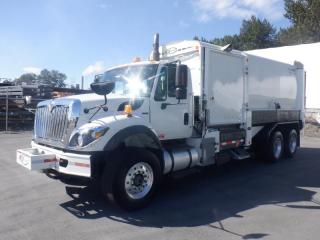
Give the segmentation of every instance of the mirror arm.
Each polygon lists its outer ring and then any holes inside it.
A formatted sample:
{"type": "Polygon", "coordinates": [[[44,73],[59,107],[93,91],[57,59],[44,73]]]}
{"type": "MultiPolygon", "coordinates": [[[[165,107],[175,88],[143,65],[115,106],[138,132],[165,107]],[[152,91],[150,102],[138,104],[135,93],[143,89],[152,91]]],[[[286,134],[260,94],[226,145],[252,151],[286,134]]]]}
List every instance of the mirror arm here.
{"type": "Polygon", "coordinates": [[[108,96],[104,95],[104,99],[105,101],[103,105],[100,106],[105,106],[107,103],[107,97],[108,96]]]}
{"type": "Polygon", "coordinates": [[[91,114],[93,115],[90,117],[88,122],[91,122],[91,119],[101,110],[101,106],[99,106],[98,108],[97,106],[97,111],[93,113],[95,114],[91,114]]]}
{"type": "Polygon", "coordinates": [[[162,103],[161,105],[161,109],[166,109],[167,106],[177,105],[182,104],[187,104],[185,103],[181,103],[179,98],[178,101],[176,104],[168,103],[162,103]]]}
{"type": "Polygon", "coordinates": [[[84,113],[86,113],[86,114],[90,112],[91,110],[96,109],[98,110],[89,118],[89,122],[100,110],[101,109],[102,109],[106,112],[108,111],[108,107],[106,107],[107,103],[107,98],[105,94],[104,97],[104,103],[101,105],[96,106],[91,108],[86,108],[84,109],[84,113]]]}

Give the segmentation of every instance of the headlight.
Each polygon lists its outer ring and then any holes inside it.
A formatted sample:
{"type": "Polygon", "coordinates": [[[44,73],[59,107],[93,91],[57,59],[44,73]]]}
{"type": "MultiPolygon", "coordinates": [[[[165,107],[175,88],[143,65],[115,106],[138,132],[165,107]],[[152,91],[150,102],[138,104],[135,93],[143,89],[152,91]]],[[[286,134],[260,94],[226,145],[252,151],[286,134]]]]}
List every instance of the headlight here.
{"type": "Polygon", "coordinates": [[[69,147],[84,147],[103,136],[108,130],[109,128],[105,126],[101,126],[94,124],[89,123],[85,125],[72,134],[72,135],[69,142],[69,147]]]}

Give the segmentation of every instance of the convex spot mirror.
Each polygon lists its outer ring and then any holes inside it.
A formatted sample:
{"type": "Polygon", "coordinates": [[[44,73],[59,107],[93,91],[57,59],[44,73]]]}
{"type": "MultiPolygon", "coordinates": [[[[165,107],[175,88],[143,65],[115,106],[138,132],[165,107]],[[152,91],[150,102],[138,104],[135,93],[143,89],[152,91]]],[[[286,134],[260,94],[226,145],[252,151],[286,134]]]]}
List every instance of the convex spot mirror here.
{"type": "Polygon", "coordinates": [[[176,72],[176,84],[175,82],[176,88],[176,98],[180,100],[181,99],[186,99],[187,95],[187,91],[188,75],[188,69],[187,65],[177,65],[176,72]]]}
{"type": "Polygon", "coordinates": [[[32,96],[25,96],[25,103],[26,105],[30,105],[32,102],[32,96]]]}
{"type": "Polygon", "coordinates": [[[115,82],[95,82],[90,85],[92,91],[97,94],[100,95],[106,95],[112,92],[115,87],[115,82]]]}

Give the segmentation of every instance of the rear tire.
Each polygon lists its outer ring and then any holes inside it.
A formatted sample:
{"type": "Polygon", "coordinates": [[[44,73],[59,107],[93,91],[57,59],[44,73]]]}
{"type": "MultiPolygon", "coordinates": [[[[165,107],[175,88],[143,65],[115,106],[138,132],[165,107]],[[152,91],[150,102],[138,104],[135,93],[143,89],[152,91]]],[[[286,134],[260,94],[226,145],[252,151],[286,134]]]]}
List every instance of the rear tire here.
{"type": "Polygon", "coordinates": [[[298,134],[296,130],[294,129],[290,129],[287,134],[285,138],[285,145],[284,149],[285,157],[289,158],[293,158],[297,150],[298,144],[298,134]]]}
{"type": "Polygon", "coordinates": [[[283,154],[284,143],[283,134],[279,131],[275,131],[272,135],[268,142],[268,147],[266,156],[268,161],[272,162],[276,162],[280,160],[283,154]]]}
{"type": "Polygon", "coordinates": [[[142,149],[127,149],[124,151],[119,151],[113,155],[110,162],[114,162],[116,164],[106,164],[101,180],[101,187],[103,196],[112,202],[117,204],[122,208],[129,211],[140,209],[149,204],[153,198],[160,183],[162,175],[160,163],[156,155],[149,151],[142,149]]]}

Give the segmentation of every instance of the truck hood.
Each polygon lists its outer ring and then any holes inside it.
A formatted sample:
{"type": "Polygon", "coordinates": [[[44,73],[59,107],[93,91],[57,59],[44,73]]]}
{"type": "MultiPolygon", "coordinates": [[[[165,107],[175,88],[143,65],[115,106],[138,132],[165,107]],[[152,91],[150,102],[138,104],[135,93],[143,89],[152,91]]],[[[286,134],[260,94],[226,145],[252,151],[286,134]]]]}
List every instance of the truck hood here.
{"type": "MultiPolygon", "coordinates": [[[[129,103],[129,101],[132,101],[133,109],[135,110],[139,108],[143,103],[145,98],[139,98],[133,99],[128,96],[114,94],[111,94],[107,95],[107,101],[108,113],[107,115],[115,114],[120,111],[122,112],[124,108],[125,105],[129,103]]],[[[94,107],[100,105],[104,103],[104,97],[93,93],[91,94],[74,95],[72,96],[66,97],[66,99],[76,99],[80,100],[81,104],[81,116],[84,112],[84,109],[86,109],[94,107]]],[[[87,115],[91,115],[95,110],[93,110],[87,115]]]]}

